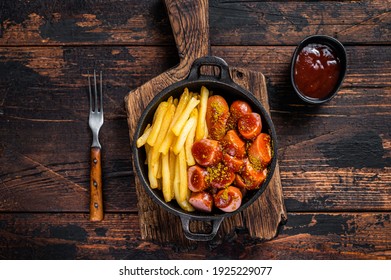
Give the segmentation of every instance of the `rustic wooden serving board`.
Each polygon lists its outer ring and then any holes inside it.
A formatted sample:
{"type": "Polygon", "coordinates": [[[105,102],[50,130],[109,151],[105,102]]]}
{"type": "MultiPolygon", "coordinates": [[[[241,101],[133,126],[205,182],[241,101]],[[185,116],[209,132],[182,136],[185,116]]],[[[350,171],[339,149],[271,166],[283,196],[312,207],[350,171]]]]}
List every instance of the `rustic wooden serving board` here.
{"type": "MultiPolygon", "coordinates": [[[[209,41],[208,0],[187,0],[183,1],[165,0],[166,5],[180,59],[179,65],[165,72],[132,91],[125,98],[125,102],[131,143],[139,119],[144,109],[154,96],[166,87],[187,77],[193,61],[197,58],[209,55],[209,41]]],[[[252,238],[259,240],[269,240],[276,236],[279,225],[286,221],[286,216],[278,163],[274,175],[269,185],[260,198],[244,211],[224,220],[213,242],[220,242],[227,236],[232,237],[236,229],[245,229],[252,238]]],[[[138,199],[138,206],[142,239],[163,244],[173,244],[177,246],[191,248],[195,242],[187,240],[183,233],[180,219],[159,206],[146,193],[137,176],[135,182],[138,199]]],[[[268,98],[265,78],[262,73],[231,67],[230,72],[233,81],[253,93],[269,112],[268,98]]],[[[190,229],[195,232],[208,232],[210,224],[202,222],[193,222],[190,229]]]]}

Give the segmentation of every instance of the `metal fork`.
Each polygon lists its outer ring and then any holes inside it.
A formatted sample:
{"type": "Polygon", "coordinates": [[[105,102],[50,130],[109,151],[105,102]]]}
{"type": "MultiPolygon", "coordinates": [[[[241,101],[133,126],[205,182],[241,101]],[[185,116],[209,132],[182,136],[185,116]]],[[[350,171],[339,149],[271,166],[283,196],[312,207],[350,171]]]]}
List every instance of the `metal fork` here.
{"type": "Polygon", "coordinates": [[[98,91],[96,72],[94,69],[93,82],[93,87],[92,85],[90,76],[88,73],[90,107],[89,108],[89,125],[91,129],[93,139],[90,152],[91,163],[90,174],[90,221],[99,221],[103,220],[103,209],[102,186],[101,154],[101,145],[99,141],[99,131],[103,124],[103,101],[102,78],[102,72],[100,72],[100,85],[98,91]],[[94,93],[92,93],[92,86],[94,89],[94,93]]]}

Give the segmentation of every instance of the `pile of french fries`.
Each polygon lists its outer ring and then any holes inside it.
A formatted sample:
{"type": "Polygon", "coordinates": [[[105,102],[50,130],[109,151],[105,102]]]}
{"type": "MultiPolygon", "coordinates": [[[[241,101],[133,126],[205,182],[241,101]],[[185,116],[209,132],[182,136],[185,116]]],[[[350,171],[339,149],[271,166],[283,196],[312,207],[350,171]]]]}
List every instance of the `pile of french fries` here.
{"type": "Polygon", "coordinates": [[[143,133],[137,140],[136,144],[138,148],[144,146],[146,151],[146,163],[148,166],[148,177],[151,189],[161,189],[166,203],[175,199],[180,207],[187,211],[194,211],[194,209],[188,201],[191,192],[188,188],[188,180],[187,171],[189,167],[195,164],[191,149],[194,142],[207,137],[208,132],[205,118],[209,91],[206,87],[202,86],[199,93],[192,93],[186,87],[179,98],[169,97],[167,101],[164,101],[159,104],[154,115],[152,123],[147,125],[143,133]]]}

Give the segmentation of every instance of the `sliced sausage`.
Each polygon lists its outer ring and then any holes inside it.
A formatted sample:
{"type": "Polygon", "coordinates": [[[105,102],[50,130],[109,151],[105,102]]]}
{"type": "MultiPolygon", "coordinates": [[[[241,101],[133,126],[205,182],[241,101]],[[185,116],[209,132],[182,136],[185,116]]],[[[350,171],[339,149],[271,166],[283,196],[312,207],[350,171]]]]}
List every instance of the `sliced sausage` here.
{"type": "Polygon", "coordinates": [[[262,123],[260,115],[257,113],[248,113],[250,114],[246,114],[239,118],[238,123],[238,130],[239,132],[244,138],[249,140],[254,139],[261,133],[262,127],[262,123]]]}
{"type": "Polygon", "coordinates": [[[256,138],[250,145],[248,148],[247,153],[248,151],[248,157],[254,168],[259,170],[268,166],[272,158],[271,139],[270,135],[269,135],[265,133],[260,133],[256,138]]]}
{"type": "Polygon", "coordinates": [[[222,151],[220,147],[219,142],[215,140],[205,138],[198,141],[194,142],[191,150],[194,158],[197,163],[202,166],[210,166],[216,164],[221,161],[222,157],[222,151]]]}
{"type": "Polygon", "coordinates": [[[239,118],[246,114],[251,113],[252,113],[252,109],[250,105],[247,102],[239,100],[237,100],[233,102],[230,107],[230,115],[228,121],[228,125],[229,129],[236,129],[237,127],[237,122],[239,118]]]}
{"type": "Polygon", "coordinates": [[[227,153],[224,153],[223,156],[222,160],[225,165],[233,172],[235,173],[241,171],[244,165],[244,163],[243,159],[232,156],[227,153]]]}
{"type": "Polygon", "coordinates": [[[245,156],[246,149],[245,147],[245,143],[239,136],[235,130],[228,130],[226,134],[221,141],[223,152],[227,153],[233,157],[242,158],[245,156]]]}
{"type": "Polygon", "coordinates": [[[235,174],[235,176],[234,185],[242,189],[247,189],[247,184],[243,178],[240,174],[235,174]]]}
{"type": "Polygon", "coordinates": [[[229,107],[226,101],[222,96],[218,95],[213,95],[208,98],[206,113],[206,122],[208,130],[208,138],[215,140],[221,140],[224,136],[226,132],[227,128],[227,123],[229,116],[229,107]]]}
{"type": "Polygon", "coordinates": [[[194,208],[200,211],[206,212],[210,212],[212,211],[213,203],[213,198],[211,194],[207,192],[203,191],[201,192],[195,192],[190,195],[189,202],[194,208]]]}
{"type": "Polygon", "coordinates": [[[205,190],[207,187],[206,183],[207,171],[203,168],[197,165],[195,165],[188,168],[188,188],[193,192],[199,192],[205,190]]]}
{"type": "Polygon", "coordinates": [[[230,185],[234,182],[235,178],[235,175],[233,171],[229,168],[222,162],[221,162],[216,165],[207,168],[207,183],[209,187],[220,189],[220,188],[224,188],[230,185]]]}
{"type": "Polygon", "coordinates": [[[214,203],[216,207],[225,212],[232,212],[238,209],[240,206],[242,202],[242,192],[238,188],[231,186],[221,190],[215,195],[214,199],[214,203]]]}
{"type": "Polygon", "coordinates": [[[260,188],[261,184],[263,183],[266,178],[267,174],[267,169],[258,170],[254,168],[249,160],[245,160],[245,162],[243,170],[238,174],[236,174],[235,179],[235,184],[236,186],[245,188],[248,190],[252,190],[260,188]]]}

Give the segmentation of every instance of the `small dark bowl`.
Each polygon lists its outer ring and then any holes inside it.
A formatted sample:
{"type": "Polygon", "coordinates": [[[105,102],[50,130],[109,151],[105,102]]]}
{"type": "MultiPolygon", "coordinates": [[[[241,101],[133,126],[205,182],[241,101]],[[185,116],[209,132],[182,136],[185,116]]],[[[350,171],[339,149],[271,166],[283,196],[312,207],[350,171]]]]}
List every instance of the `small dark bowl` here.
{"type": "Polygon", "coordinates": [[[133,159],[137,174],[144,188],[150,197],[158,204],[168,211],[180,218],[185,236],[190,240],[203,241],[207,241],[213,239],[217,232],[222,221],[228,217],[242,211],[252,204],[265,190],[269,183],[273,175],[276,166],[277,158],[277,143],[276,134],[273,123],[268,113],[257,98],[251,93],[233,82],[230,75],[228,66],[225,61],[218,57],[205,57],[195,60],[187,78],[172,85],[164,89],[153,98],[141,115],[133,140],[133,159]],[[243,100],[249,103],[252,107],[253,111],[259,113],[262,119],[262,131],[267,133],[271,136],[272,146],[272,160],[268,168],[268,174],[263,184],[256,190],[248,191],[243,198],[242,204],[235,212],[225,213],[216,209],[210,213],[206,213],[198,211],[192,212],[187,212],[181,209],[175,201],[169,202],[165,202],[161,191],[156,189],[151,189],[149,185],[147,165],[144,164],[146,156],[144,147],[138,149],[135,143],[144,130],[148,123],[151,123],[155,111],[159,103],[171,96],[177,98],[182,94],[185,87],[192,91],[196,92],[200,90],[201,86],[206,86],[209,90],[222,95],[226,99],[229,104],[236,100],[243,100]],[[209,233],[198,233],[190,231],[189,224],[191,220],[206,221],[212,223],[212,231],[209,233]],[[200,68],[206,65],[220,67],[220,77],[205,76],[200,73],[200,68]]]}
{"type": "Polygon", "coordinates": [[[293,55],[291,63],[290,74],[291,82],[296,93],[304,102],[312,104],[321,104],[326,102],[332,99],[337,93],[339,89],[343,82],[346,72],[347,68],[347,64],[346,51],[344,47],[341,42],[334,38],[329,36],[321,35],[314,35],[306,38],[300,42],[293,55]],[[329,94],[322,98],[315,98],[307,96],[300,91],[297,86],[295,81],[294,74],[296,61],[299,54],[303,48],[310,44],[318,44],[325,45],[332,49],[339,60],[340,64],[340,73],[336,84],[333,89],[329,94]]]}

